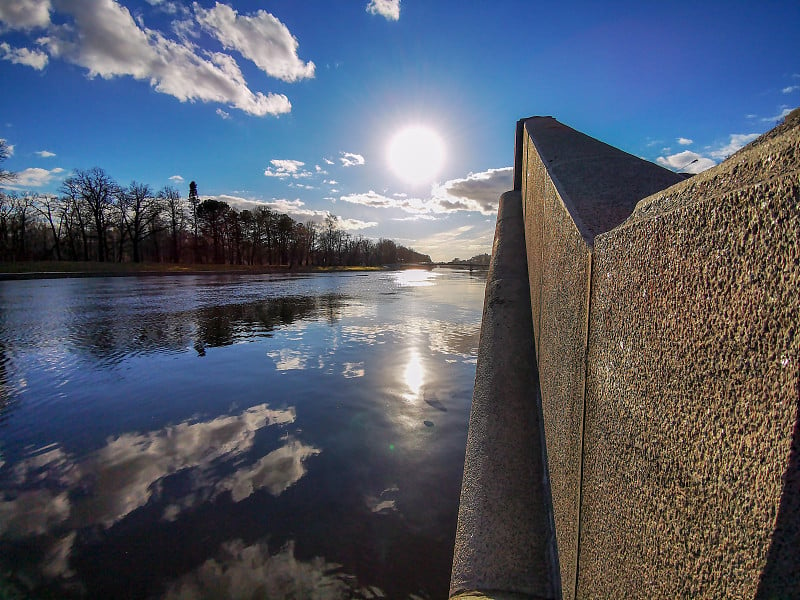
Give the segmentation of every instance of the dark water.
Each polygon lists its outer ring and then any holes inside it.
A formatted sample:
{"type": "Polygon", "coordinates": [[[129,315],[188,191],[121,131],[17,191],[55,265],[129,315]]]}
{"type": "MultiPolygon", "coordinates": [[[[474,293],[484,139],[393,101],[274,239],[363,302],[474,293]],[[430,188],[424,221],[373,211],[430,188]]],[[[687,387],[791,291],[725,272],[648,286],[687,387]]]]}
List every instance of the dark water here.
{"type": "Polygon", "coordinates": [[[226,276],[88,279],[0,282],[0,597],[101,598],[442,598],[447,592],[485,280],[467,273],[409,271],[386,273],[245,277],[226,276]]]}

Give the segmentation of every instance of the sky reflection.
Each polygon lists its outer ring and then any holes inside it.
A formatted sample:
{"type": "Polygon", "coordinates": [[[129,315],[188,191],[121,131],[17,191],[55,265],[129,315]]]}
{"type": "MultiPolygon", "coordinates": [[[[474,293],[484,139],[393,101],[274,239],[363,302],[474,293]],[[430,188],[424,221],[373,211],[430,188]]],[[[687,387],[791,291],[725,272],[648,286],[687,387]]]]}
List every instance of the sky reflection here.
{"type": "Polygon", "coordinates": [[[446,597],[484,287],[479,279],[460,274],[408,271],[310,277],[229,278],[161,278],[150,280],[19,282],[0,293],[0,384],[5,383],[0,414],[0,590],[7,582],[24,597],[55,594],[110,598],[204,597],[200,590],[216,590],[216,598],[268,588],[275,597],[446,597]],[[38,324],[57,324],[48,332],[38,324]],[[57,302],[47,300],[51,287],[57,302]]]}
{"type": "Polygon", "coordinates": [[[284,444],[251,465],[241,464],[243,455],[252,450],[256,431],[269,426],[283,426],[293,423],[296,417],[295,408],[273,410],[263,403],[236,415],[224,415],[208,421],[193,422],[187,421],[152,432],[124,434],[109,440],[106,445],[83,459],[75,459],[57,445],[45,448],[15,465],[10,484],[4,486],[4,500],[0,502],[0,536],[14,540],[60,532],[47,551],[43,565],[52,576],[54,572],[53,556],[59,556],[65,575],[69,549],[68,540],[73,539],[76,531],[95,524],[108,529],[155,498],[161,497],[163,481],[179,473],[192,474],[193,487],[164,509],[164,519],[174,520],[181,511],[230,491],[233,502],[240,502],[261,488],[277,496],[299,480],[306,473],[304,463],[307,458],[320,453],[319,449],[292,439],[285,439],[284,444]],[[231,474],[215,481],[210,472],[218,471],[221,464],[238,465],[231,474]]]}
{"type": "Polygon", "coordinates": [[[322,557],[316,557],[307,562],[295,558],[295,544],[292,540],[286,544],[276,554],[270,554],[267,542],[260,542],[247,546],[242,540],[238,539],[223,544],[217,557],[208,560],[195,570],[170,585],[163,600],[190,600],[236,598],[303,599],[312,600],[344,600],[352,598],[386,598],[383,591],[373,586],[367,587],[359,586],[355,577],[342,571],[342,565],[328,562],[322,557]]]}

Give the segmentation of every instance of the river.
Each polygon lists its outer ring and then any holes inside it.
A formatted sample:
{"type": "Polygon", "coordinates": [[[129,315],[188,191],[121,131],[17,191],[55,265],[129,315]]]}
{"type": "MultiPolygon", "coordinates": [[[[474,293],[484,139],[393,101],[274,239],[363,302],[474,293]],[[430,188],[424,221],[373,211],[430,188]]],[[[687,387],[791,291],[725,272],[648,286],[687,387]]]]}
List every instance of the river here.
{"type": "Polygon", "coordinates": [[[447,594],[486,274],[442,270],[250,276],[221,275],[0,281],[0,590],[10,597],[87,598],[443,598],[447,594]]]}

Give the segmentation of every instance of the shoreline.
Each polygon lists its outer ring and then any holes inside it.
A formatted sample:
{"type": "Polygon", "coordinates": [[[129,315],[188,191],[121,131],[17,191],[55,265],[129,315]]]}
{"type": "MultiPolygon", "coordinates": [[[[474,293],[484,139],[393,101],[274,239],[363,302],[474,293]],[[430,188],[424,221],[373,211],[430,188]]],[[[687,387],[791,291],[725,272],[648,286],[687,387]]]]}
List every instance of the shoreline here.
{"type": "Polygon", "coordinates": [[[31,263],[0,263],[0,281],[45,279],[150,276],[203,275],[231,275],[308,274],[342,272],[362,272],[389,271],[414,268],[431,269],[436,265],[418,264],[374,266],[296,266],[292,267],[284,266],[210,265],[180,265],[160,263],[109,263],[87,262],[35,262],[31,263]]]}

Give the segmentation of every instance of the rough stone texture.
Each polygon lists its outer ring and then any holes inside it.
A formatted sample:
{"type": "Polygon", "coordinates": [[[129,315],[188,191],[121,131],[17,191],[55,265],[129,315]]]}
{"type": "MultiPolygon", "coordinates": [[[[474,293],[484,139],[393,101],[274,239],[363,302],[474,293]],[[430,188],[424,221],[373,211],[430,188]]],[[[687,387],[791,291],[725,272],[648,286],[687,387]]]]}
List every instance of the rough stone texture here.
{"type": "Polygon", "coordinates": [[[527,260],[537,355],[540,371],[547,374],[540,382],[563,593],[565,598],[573,599],[578,563],[579,525],[587,334],[593,236],[619,224],[631,213],[637,201],[684,178],[667,170],[628,154],[574,130],[549,117],[526,118],[521,160],[527,260]]]}
{"type": "Polygon", "coordinates": [[[475,386],[471,411],[451,582],[451,595],[480,592],[490,597],[524,597],[548,599],[558,597],[558,573],[555,561],[555,545],[541,427],[541,409],[538,403],[538,373],[534,351],[527,269],[524,259],[524,233],[520,194],[509,191],[501,199],[491,265],[487,282],[475,386]]]}
{"type": "Polygon", "coordinates": [[[591,305],[581,519],[578,596],[616,598],[796,598],[800,597],[800,529],[797,421],[800,402],[800,241],[800,129],[794,120],[717,167],[641,202],[630,220],[617,229],[596,238],[591,305]]]}
{"type": "MultiPolygon", "coordinates": [[[[604,169],[634,177],[636,166],[607,145],[608,161],[594,152],[600,147],[549,118],[526,119],[516,167],[524,204],[525,249],[496,241],[516,238],[508,194],[502,201],[487,293],[459,521],[451,593],[492,597],[517,593],[546,597],[562,588],[564,598],[800,598],[800,122],[800,109],[778,127],[715,168],[640,201],[629,219],[620,225],[623,204],[632,210],[631,181],[619,182],[620,206],[613,208],[613,180],[604,169]],[[552,525],[548,527],[547,479],[538,470],[549,470],[559,556],[552,561],[552,525]],[[537,451],[541,428],[530,396],[540,396],[547,449],[537,451]],[[573,142],[584,160],[576,162],[564,154],[573,142]],[[599,207],[593,208],[590,190],[596,176],[599,207]]],[[[653,165],[642,168],[649,186],[665,183],[653,165]]]]}
{"type": "Polygon", "coordinates": [[[525,173],[523,177],[527,255],[531,301],[540,373],[548,373],[540,382],[556,533],[564,597],[572,598],[576,576],[579,508],[586,337],[587,333],[590,249],[570,216],[530,138],[526,136],[525,173]]]}

